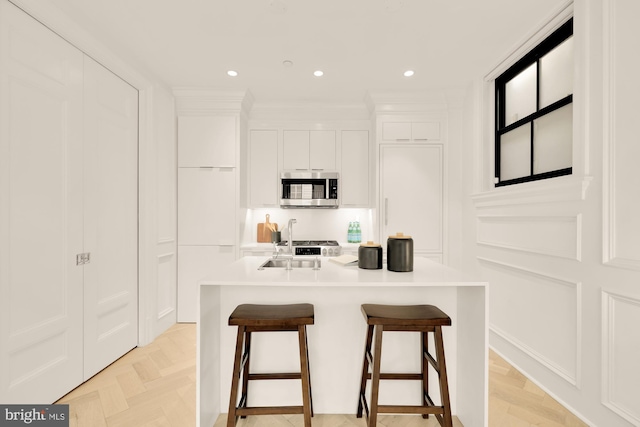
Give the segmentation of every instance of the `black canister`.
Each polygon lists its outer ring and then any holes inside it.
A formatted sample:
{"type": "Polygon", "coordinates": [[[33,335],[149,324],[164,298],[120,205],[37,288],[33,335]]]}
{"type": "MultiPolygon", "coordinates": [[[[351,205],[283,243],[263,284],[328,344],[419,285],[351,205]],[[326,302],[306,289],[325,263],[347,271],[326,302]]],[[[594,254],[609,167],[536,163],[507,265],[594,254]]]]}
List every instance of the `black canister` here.
{"type": "Polygon", "coordinates": [[[381,245],[373,242],[369,241],[360,245],[358,251],[358,267],[364,269],[382,269],[382,263],[383,253],[381,245]]]}
{"type": "Polygon", "coordinates": [[[389,236],[387,243],[387,269],[391,271],[400,272],[408,272],[413,271],[413,240],[410,236],[406,236],[402,233],[398,233],[394,236],[389,236]]]}

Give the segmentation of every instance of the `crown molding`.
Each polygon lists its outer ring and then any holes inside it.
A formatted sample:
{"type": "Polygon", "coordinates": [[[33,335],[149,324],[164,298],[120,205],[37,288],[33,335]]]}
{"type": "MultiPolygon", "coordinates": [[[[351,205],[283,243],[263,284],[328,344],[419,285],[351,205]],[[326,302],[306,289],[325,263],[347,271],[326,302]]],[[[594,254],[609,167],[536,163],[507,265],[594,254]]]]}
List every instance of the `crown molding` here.
{"type": "Polygon", "coordinates": [[[255,99],[249,90],[233,90],[212,88],[196,87],[177,87],[172,89],[176,100],[176,110],[178,114],[196,114],[226,112],[234,112],[247,114],[252,110],[255,99]]]}

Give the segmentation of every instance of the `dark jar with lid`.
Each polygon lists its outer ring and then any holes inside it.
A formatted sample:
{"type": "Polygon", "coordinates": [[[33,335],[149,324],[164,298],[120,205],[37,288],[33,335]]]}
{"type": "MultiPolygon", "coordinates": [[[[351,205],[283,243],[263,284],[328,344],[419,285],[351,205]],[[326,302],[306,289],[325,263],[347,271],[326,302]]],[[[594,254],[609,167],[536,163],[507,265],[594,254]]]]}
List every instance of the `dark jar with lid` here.
{"type": "Polygon", "coordinates": [[[361,244],[358,249],[358,267],[364,269],[382,269],[382,262],[383,256],[382,245],[369,241],[368,242],[361,244]]]}
{"type": "Polygon", "coordinates": [[[388,237],[387,244],[387,268],[389,271],[402,272],[409,272],[413,271],[413,261],[414,257],[413,252],[413,240],[411,236],[407,236],[402,233],[397,233],[396,235],[388,237]]]}

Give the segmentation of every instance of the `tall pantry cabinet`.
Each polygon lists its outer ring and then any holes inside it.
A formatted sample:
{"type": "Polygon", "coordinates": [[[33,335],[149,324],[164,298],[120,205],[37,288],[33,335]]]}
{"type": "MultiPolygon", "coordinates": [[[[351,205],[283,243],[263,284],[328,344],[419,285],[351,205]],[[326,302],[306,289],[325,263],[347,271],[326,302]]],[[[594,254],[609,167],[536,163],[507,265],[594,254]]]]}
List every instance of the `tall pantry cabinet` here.
{"type": "Polygon", "coordinates": [[[137,188],[138,174],[138,93],[135,89],[9,2],[0,0],[0,403],[51,403],[137,345],[138,328],[138,244],[137,188]]]}
{"type": "Polygon", "coordinates": [[[445,240],[445,166],[446,136],[443,131],[446,123],[443,116],[436,114],[419,115],[381,116],[377,118],[377,137],[379,152],[379,192],[380,231],[382,240],[386,241],[389,236],[401,232],[413,238],[415,255],[428,258],[441,263],[446,261],[445,240]]]}
{"type": "Polygon", "coordinates": [[[197,91],[175,90],[178,118],[178,276],[177,321],[182,322],[195,322],[197,316],[198,280],[235,260],[238,254],[238,165],[240,133],[242,118],[240,108],[219,108],[214,106],[218,101],[197,91]]]}

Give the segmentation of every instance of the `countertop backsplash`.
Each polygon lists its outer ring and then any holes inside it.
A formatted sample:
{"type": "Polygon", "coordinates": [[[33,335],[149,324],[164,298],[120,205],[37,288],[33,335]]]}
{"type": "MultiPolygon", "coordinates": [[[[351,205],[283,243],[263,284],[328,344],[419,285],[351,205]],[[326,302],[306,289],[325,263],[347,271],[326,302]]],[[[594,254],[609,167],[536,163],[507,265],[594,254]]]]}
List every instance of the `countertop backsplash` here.
{"type": "Polygon", "coordinates": [[[257,243],[257,223],[265,223],[265,216],[269,214],[269,223],[278,223],[278,230],[282,231],[282,240],[288,240],[287,222],[291,217],[297,220],[293,227],[293,240],[335,240],[341,243],[346,243],[349,222],[359,220],[362,236],[362,241],[376,240],[376,233],[374,229],[375,217],[375,209],[340,208],[336,209],[298,209],[263,208],[259,209],[247,209],[245,225],[241,246],[257,243]]]}

